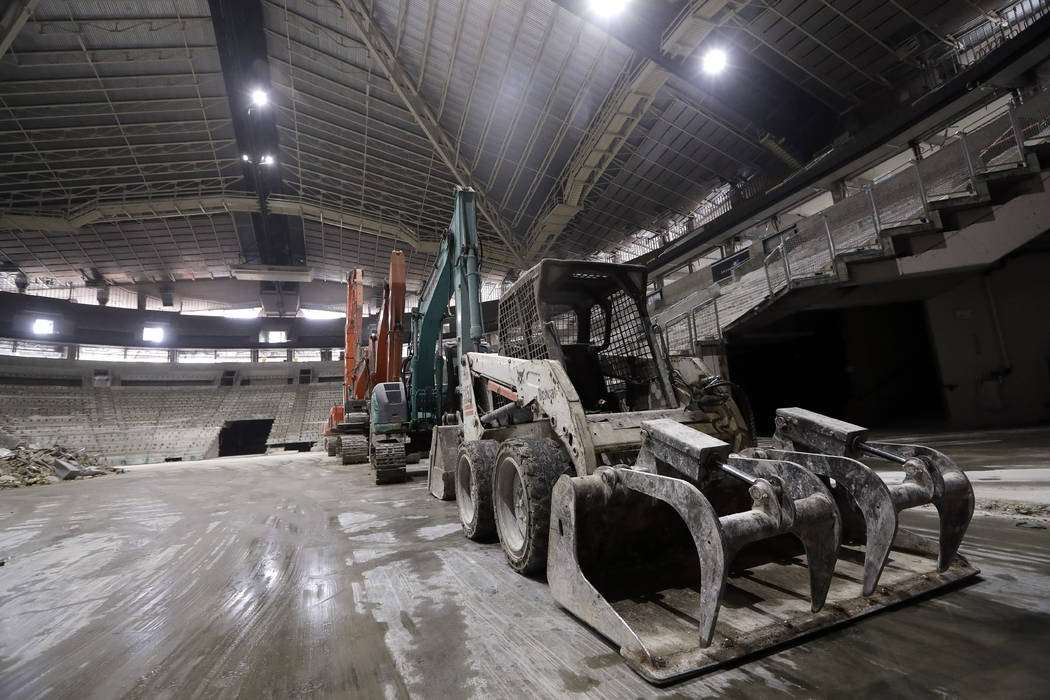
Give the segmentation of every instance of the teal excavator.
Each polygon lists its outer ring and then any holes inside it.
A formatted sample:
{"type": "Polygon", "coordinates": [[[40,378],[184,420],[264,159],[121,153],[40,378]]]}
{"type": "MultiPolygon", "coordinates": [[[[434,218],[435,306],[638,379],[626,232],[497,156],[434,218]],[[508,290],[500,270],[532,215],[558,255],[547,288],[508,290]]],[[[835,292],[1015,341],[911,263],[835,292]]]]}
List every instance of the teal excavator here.
{"type": "Polygon", "coordinates": [[[409,355],[403,363],[403,381],[408,391],[410,434],[413,449],[426,448],[431,445],[435,429],[440,427],[445,417],[450,422],[460,406],[456,391],[458,383],[458,362],[466,353],[482,351],[484,345],[480,274],[482,258],[481,247],[476,228],[474,190],[457,186],[452,221],[442,237],[434,268],[422,290],[418,309],[409,316],[410,342],[409,355]],[[443,338],[450,302],[454,302],[455,338],[443,338]]]}

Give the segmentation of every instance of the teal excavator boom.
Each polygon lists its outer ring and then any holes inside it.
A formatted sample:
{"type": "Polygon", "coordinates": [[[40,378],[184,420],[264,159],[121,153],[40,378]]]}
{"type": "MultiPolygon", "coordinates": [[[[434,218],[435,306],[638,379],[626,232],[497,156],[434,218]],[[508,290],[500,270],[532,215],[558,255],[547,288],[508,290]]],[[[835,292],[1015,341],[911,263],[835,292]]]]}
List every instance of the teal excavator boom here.
{"type": "Polygon", "coordinates": [[[447,383],[452,377],[445,377],[437,358],[443,358],[442,329],[450,301],[455,300],[455,321],[457,334],[455,354],[457,366],[464,353],[481,350],[483,334],[480,273],[481,249],[476,227],[474,190],[456,186],[453,218],[441,241],[435,266],[421,293],[418,311],[414,320],[411,344],[410,374],[407,383],[410,400],[410,419],[415,433],[427,432],[441,423],[447,383]]]}

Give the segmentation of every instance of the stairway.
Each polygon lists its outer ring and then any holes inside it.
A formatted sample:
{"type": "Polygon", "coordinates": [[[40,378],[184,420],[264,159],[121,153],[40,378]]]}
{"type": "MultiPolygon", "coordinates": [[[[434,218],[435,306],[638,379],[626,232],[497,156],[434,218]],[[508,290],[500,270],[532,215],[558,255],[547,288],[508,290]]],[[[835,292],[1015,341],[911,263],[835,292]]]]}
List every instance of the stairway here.
{"type": "Polygon", "coordinates": [[[309,397],[309,384],[297,384],[292,396],[287,395],[283,396],[267,441],[267,445],[276,445],[302,441],[301,435],[309,397]]]}
{"type": "Polygon", "coordinates": [[[944,141],[938,150],[893,172],[863,191],[839,201],[819,214],[801,219],[764,258],[757,257],[734,269],[732,279],[695,292],[678,302],[654,312],[672,353],[694,353],[697,343],[718,342],[738,324],[757,315],[796,289],[821,285],[861,284],[906,276],[988,264],[1046,230],[1046,217],[1028,215],[1036,206],[1046,206],[1043,181],[1050,178],[1039,162],[1050,165],[1050,92],[1044,92],[1031,102],[944,141]]]}

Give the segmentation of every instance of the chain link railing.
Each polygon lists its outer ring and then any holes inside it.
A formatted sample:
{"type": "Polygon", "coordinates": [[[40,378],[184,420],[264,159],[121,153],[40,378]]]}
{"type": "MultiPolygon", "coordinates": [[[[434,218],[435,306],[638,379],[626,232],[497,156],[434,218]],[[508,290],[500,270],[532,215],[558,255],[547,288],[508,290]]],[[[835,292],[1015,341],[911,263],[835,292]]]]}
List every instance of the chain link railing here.
{"type": "Polygon", "coordinates": [[[692,354],[694,346],[693,330],[690,314],[684,314],[666,324],[664,328],[664,335],[669,353],[673,355],[692,354]]]}
{"type": "Polygon", "coordinates": [[[765,275],[770,295],[775,295],[789,285],[791,274],[783,242],[765,257],[764,262],[765,275]]]}
{"type": "Polygon", "coordinates": [[[1029,97],[1014,110],[1015,119],[1026,143],[1044,143],[1050,140],[1050,88],[1029,97]]]}

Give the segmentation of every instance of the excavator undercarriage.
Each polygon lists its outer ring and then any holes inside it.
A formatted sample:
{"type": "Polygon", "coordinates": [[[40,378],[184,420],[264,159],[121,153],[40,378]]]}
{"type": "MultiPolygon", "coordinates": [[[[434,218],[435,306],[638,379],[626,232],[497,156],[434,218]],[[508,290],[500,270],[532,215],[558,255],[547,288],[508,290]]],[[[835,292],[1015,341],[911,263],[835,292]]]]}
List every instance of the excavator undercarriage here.
{"type": "Polygon", "coordinates": [[[344,405],[333,407],[322,431],[327,455],[340,457],[343,465],[369,463],[377,485],[402,482],[407,479],[405,441],[407,422],[407,393],[400,378],[401,365],[405,286],[405,261],[403,252],[396,250],[391,253],[388,277],[383,286],[383,298],[376,328],[370,335],[365,349],[363,341],[363,283],[361,270],[352,270],[347,277],[347,314],[344,359],[344,405]]]}

